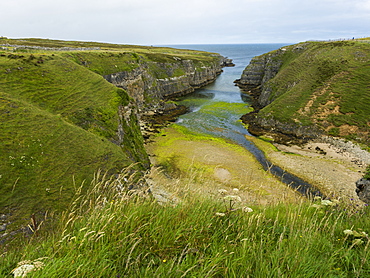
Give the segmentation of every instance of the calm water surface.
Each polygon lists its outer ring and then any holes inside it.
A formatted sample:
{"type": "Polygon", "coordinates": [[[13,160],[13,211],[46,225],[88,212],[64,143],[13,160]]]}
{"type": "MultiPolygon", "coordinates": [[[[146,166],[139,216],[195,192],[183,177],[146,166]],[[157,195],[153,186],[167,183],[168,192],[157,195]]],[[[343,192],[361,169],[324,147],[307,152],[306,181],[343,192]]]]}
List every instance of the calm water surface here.
{"type": "Polygon", "coordinates": [[[215,82],[183,98],[179,103],[190,107],[190,113],[180,116],[177,123],[186,127],[192,131],[209,134],[216,137],[221,137],[234,142],[246,148],[254,155],[264,168],[280,178],[285,183],[295,188],[304,195],[322,195],[318,191],[309,184],[295,176],[270,163],[265,157],[263,153],[251,142],[246,139],[244,135],[250,135],[239,119],[243,114],[247,113],[250,108],[250,99],[248,95],[243,93],[233,82],[241,77],[243,71],[253,57],[275,50],[287,44],[227,44],[225,45],[176,45],[170,46],[177,48],[199,50],[218,53],[233,60],[235,67],[230,67],[224,68],[224,72],[219,76],[215,82]]]}

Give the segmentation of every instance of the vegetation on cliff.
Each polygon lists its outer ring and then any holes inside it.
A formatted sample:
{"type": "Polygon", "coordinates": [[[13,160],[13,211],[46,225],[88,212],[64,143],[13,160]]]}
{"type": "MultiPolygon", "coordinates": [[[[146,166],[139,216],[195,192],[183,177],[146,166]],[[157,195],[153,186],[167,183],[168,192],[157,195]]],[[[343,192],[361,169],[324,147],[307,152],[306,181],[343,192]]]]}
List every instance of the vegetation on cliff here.
{"type": "MultiPolygon", "coordinates": [[[[1,144],[0,155],[0,213],[6,216],[7,232],[17,227],[16,219],[26,221],[35,213],[41,217],[45,212],[65,209],[74,194],[74,187],[82,183],[89,184],[96,171],[100,170],[109,174],[116,174],[129,165],[135,163],[135,171],[145,171],[149,166],[149,160],[143,145],[143,140],[138,121],[138,110],[128,92],[106,81],[102,76],[118,72],[130,72],[144,64],[147,70],[147,74],[159,78],[179,76],[186,73],[178,66],[176,71],[171,71],[171,65],[179,64],[178,60],[190,59],[202,72],[207,65],[219,63],[220,56],[203,52],[139,46],[117,45],[88,42],[74,42],[34,39],[13,40],[0,38],[0,140],[1,144]]],[[[156,99],[147,97],[152,101],[156,99]]]]}
{"type": "MultiPolygon", "coordinates": [[[[295,127],[310,126],[316,127],[318,131],[330,135],[342,137],[369,145],[370,121],[370,96],[369,92],[370,82],[370,44],[368,40],[350,41],[307,42],[285,47],[274,52],[268,53],[256,58],[258,60],[269,60],[264,70],[269,73],[268,67],[277,66],[278,71],[259,83],[261,91],[256,97],[258,103],[262,106],[257,115],[257,119],[273,119],[278,122],[290,124],[295,127]]],[[[242,78],[240,82],[248,84],[248,77],[242,78]]]]}

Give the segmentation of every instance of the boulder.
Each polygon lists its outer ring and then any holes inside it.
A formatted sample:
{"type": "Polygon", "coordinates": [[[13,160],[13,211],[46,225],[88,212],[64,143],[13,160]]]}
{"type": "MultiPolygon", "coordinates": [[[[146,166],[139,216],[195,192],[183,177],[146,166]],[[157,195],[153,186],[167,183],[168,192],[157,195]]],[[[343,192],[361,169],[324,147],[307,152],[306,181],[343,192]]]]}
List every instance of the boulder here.
{"type": "Polygon", "coordinates": [[[370,180],[364,178],[360,178],[356,183],[356,192],[360,200],[368,204],[370,204],[370,180]]]}

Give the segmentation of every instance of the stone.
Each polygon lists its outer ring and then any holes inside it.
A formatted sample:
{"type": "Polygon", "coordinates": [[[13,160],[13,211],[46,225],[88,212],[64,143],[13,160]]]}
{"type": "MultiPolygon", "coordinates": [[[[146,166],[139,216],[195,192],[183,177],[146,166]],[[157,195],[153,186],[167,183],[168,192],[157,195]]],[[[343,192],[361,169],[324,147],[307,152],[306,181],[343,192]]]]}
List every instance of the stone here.
{"type": "Polygon", "coordinates": [[[364,178],[360,178],[356,183],[356,192],[360,200],[368,204],[370,204],[370,180],[364,178]]]}

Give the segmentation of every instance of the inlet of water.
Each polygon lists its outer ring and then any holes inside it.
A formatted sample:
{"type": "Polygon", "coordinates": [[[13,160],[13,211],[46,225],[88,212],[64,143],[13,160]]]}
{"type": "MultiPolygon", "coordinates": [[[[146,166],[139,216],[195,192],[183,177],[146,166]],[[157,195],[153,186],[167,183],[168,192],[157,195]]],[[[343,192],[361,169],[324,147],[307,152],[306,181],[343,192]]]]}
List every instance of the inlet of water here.
{"type": "Polygon", "coordinates": [[[322,196],[322,193],[313,186],[294,175],[285,171],[284,170],[268,161],[262,151],[257,148],[253,143],[246,139],[245,135],[250,135],[239,119],[243,114],[247,113],[250,108],[250,99],[248,95],[240,91],[240,89],[233,84],[234,80],[239,79],[243,70],[248,64],[252,57],[277,49],[284,44],[244,44],[242,45],[200,45],[172,46],[178,48],[185,48],[215,52],[232,59],[236,66],[232,68],[224,68],[224,72],[219,76],[215,82],[191,94],[184,97],[179,103],[190,107],[190,112],[184,115],[180,116],[177,122],[191,130],[196,132],[209,134],[216,137],[221,137],[234,142],[244,147],[253,154],[265,169],[281,179],[281,181],[293,188],[305,196],[322,196]]]}

